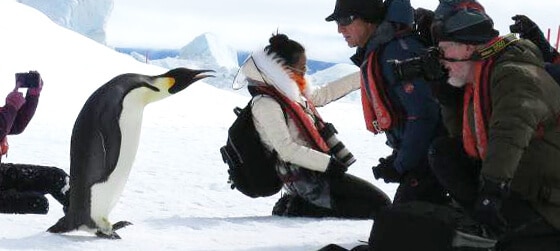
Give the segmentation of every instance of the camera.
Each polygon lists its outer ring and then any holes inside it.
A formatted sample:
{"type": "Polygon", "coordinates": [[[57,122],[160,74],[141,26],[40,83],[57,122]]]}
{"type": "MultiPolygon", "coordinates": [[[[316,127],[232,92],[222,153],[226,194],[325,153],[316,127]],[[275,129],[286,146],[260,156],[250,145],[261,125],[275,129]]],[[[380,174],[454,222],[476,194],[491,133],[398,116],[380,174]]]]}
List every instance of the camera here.
{"type": "Polygon", "coordinates": [[[26,88],[34,88],[39,86],[40,76],[38,72],[29,72],[27,73],[16,73],[15,75],[16,79],[16,83],[19,81],[20,85],[19,87],[26,88]]]}
{"type": "Polygon", "coordinates": [[[420,77],[424,78],[426,80],[431,81],[440,80],[447,77],[447,71],[443,65],[439,61],[441,57],[441,52],[438,47],[429,47],[426,53],[420,56],[406,59],[404,60],[389,60],[388,62],[393,66],[393,70],[398,80],[411,80],[420,77]]]}
{"type": "Polygon", "coordinates": [[[319,132],[321,136],[326,142],[330,149],[330,154],[333,154],[336,158],[347,166],[352,165],[356,160],[353,155],[340,140],[336,137],[337,131],[331,123],[325,123],[323,128],[319,132]]]}

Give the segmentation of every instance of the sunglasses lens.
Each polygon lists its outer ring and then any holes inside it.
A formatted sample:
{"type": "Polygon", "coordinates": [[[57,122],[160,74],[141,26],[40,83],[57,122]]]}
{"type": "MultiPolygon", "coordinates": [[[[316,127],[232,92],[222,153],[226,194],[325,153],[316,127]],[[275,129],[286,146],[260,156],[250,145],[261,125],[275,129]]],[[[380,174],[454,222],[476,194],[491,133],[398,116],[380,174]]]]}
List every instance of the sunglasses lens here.
{"type": "Polygon", "coordinates": [[[353,16],[350,16],[346,17],[342,17],[335,21],[340,25],[343,26],[345,26],[349,25],[353,22],[354,18],[353,16]]]}

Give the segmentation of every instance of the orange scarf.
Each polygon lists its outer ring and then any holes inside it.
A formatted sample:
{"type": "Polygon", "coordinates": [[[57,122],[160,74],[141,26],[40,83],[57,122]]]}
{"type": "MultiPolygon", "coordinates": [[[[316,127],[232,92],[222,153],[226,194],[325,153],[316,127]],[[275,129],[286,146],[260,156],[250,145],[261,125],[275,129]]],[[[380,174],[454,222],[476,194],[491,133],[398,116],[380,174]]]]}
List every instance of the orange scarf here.
{"type": "Polygon", "coordinates": [[[293,73],[292,75],[291,73],[291,78],[295,81],[299,89],[300,93],[306,94],[307,83],[304,76],[302,75],[297,74],[293,73]]]}
{"type": "Polygon", "coordinates": [[[463,146],[467,154],[471,157],[479,159],[484,159],[486,155],[488,141],[487,130],[488,124],[491,114],[491,107],[489,89],[489,72],[494,60],[490,59],[489,60],[475,63],[474,69],[475,83],[468,83],[465,87],[465,91],[463,101],[463,122],[462,130],[463,138],[463,146]],[[472,112],[474,120],[474,134],[470,126],[470,122],[469,109],[472,102],[473,110],[472,112]]]}

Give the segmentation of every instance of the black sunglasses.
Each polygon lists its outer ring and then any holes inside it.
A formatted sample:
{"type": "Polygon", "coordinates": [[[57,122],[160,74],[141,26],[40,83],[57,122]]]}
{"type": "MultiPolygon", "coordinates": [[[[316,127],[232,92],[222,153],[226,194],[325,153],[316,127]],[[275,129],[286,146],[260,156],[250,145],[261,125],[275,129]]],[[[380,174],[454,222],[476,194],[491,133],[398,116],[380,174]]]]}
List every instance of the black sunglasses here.
{"type": "Polygon", "coordinates": [[[353,15],[350,16],[337,18],[336,21],[338,25],[343,26],[347,26],[351,24],[357,17],[353,15]]]}

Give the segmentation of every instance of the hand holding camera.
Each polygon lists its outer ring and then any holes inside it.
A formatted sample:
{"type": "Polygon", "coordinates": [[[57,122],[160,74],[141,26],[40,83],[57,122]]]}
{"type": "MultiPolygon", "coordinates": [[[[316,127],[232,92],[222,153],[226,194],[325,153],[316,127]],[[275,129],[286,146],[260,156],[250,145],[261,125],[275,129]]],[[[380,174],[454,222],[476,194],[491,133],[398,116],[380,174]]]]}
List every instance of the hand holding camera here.
{"type": "Polygon", "coordinates": [[[337,178],[341,177],[345,174],[348,169],[348,166],[347,166],[336,158],[331,156],[331,158],[328,165],[326,171],[325,169],[325,174],[330,177],[337,178]]]}
{"type": "Polygon", "coordinates": [[[18,90],[15,90],[11,92],[6,96],[6,105],[9,105],[13,107],[17,110],[19,110],[24,104],[26,100],[25,99],[22,93],[17,91],[18,90]]]}
{"type": "Polygon", "coordinates": [[[15,74],[16,78],[16,89],[19,88],[28,88],[27,94],[35,96],[38,96],[42,90],[43,82],[40,75],[37,71],[30,71],[27,73],[17,73],[15,74]]]}

